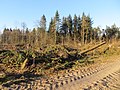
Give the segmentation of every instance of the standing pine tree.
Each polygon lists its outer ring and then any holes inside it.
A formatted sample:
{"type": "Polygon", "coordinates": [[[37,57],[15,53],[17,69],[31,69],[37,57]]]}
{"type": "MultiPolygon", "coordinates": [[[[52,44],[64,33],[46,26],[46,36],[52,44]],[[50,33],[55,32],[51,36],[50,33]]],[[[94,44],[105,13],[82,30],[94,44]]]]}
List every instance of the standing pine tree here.
{"type": "Polygon", "coordinates": [[[56,31],[59,31],[60,25],[60,16],[58,12],[59,11],[56,11],[55,18],[53,19],[55,19],[56,31]]]}
{"type": "Polygon", "coordinates": [[[82,15],[81,27],[82,31],[82,42],[84,45],[85,41],[85,33],[86,21],[86,17],[84,13],[82,15]]]}
{"type": "Polygon", "coordinates": [[[63,17],[61,28],[60,30],[62,43],[63,44],[64,44],[66,40],[67,43],[67,36],[68,32],[67,19],[63,17]]]}
{"type": "Polygon", "coordinates": [[[92,33],[92,23],[91,19],[89,15],[87,17],[83,12],[81,24],[82,34],[82,43],[85,44],[89,42],[90,42],[90,38],[92,38],[91,34],[92,35],[91,31],[92,33]]]}
{"type": "Polygon", "coordinates": [[[73,26],[75,27],[73,27],[74,39],[74,45],[76,42],[77,30],[77,25],[78,27],[77,23],[78,25],[76,13],[74,16],[73,22],[73,26]]]}
{"type": "Polygon", "coordinates": [[[73,32],[72,25],[73,24],[71,15],[69,15],[67,19],[68,31],[71,37],[72,37],[73,32]]]}
{"type": "Polygon", "coordinates": [[[70,14],[67,18],[67,22],[68,30],[67,38],[68,40],[68,44],[72,43],[71,42],[71,40],[73,36],[73,23],[71,15],[70,14]]]}
{"type": "Polygon", "coordinates": [[[60,27],[60,16],[58,10],[57,10],[55,14],[54,21],[56,33],[56,41],[54,42],[58,43],[59,41],[60,35],[59,37],[60,27]]]}
{"type": "Polygon", "coordinates": [[[44,14],[41,18],[40,23],[40,31],[41,29],[40,34],[41,38],[41,42],[44,46],[46,43],[46,35],[47,37],[46,32],[46,18],[44,14]]]}
{"type": "Polygon", "coordinates": [[[87,19],[86,23],[87,21],[86,25],[87,29],[86,40],[87,43],[91,41],[92,41],[92,32],[93,34],[92,26],[92,22],[90,16],[88,14],[87,19]]]}
{"type": "Polygon", "coordinates": [[[37,46],[36,45],[36,29],[34,27],[31,33],[30,41],[30,45],[33,47],[37,46]]]}
{"type": "Polygon", "coordinates": [[[56,35],[55,22],[52,18],[49,25],[49,31],[48,29],[49,35],[49,39],[50,41],[49,40],[50,44],[56,44],[56,35]]]}
{"type": "Polygon", "coordinates": [[[77,30],[78,28],[78,36],[77,36],[79,41],[83,40],[82,39],[82,35],[81,24],[81,19],[79,15],[78,19],[77,23],[78,22],[77,30]]]}

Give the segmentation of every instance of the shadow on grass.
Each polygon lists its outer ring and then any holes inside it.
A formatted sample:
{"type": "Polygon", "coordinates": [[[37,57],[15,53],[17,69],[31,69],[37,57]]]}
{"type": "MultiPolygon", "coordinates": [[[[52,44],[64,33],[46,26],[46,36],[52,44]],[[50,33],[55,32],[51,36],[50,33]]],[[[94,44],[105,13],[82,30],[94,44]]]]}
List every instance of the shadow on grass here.
{"type": "Polygon", "coordinates": [[[36,79],[34,78],[39,78],[43,76],[43,75],[34,74],[29,72],[25,72],[22,74],[16,74],[12,73],[8,74],[2,78],[0,78],[0,81],[3,86],[8,87],[9,87],[14,84],[26,83],[30,83],[30,81],[34,81],[36,79]]]}

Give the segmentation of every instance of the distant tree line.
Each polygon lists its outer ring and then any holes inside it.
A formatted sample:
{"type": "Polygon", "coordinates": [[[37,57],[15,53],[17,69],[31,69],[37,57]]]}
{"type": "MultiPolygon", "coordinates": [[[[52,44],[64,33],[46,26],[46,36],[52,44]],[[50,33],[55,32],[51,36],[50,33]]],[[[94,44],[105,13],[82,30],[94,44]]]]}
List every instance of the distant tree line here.
{"type": "Polygon", "coordinates": [[[71,44],[75,45],[79,43],[82,45],[95,42],[104,41],[110,42],[114,40],[118,40],[120,37],[120,28],[118,28],[115,24],[110,27],[107,26],[106,29],[100,30],[100,28],[99,27],[95,28],[92,27],[93,22],[89,15],[82,14],[82,17],[78,16],[77,17],[76,13],[72,19],[72,16],[70,15],[67,17],[60,18],[60,15],[58,11],[56,11],[55,15],[53,18],[52,17],[47,30],[46,26],[46,22],[47,22],[45,15],[42,16],[39,22],[39,26],[36,28],[32,28],[34,29],[30,30],[27,28],[25,23],[22,23],[22,29],[12,29],[4,28],[2,35],[1,33],[0,42],[2,44],[13,44],[17,45],[18,44],[22,44],[26,45],[28,44],[34,47],[40,47],[46,45],[53,44],[51,45],[60,44],[64,45],[67,44],[71,44]]]}

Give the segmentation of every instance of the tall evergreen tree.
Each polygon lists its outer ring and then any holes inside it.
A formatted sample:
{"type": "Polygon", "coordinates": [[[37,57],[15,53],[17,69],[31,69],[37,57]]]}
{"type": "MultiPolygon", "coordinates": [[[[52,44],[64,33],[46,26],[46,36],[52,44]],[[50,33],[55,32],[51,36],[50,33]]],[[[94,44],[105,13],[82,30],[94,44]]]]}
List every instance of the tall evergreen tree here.
{"type": "Polygon", "coordinates": [[[86,21],[86,17],[84,13],[82,15],[81,27],[82,29],[82,42],[84,45],[85,41],[85,33],[86,21]]]}
{"type": "Polygon", "coordinates": [[[86,18],[86,30],[87,28],[86,37],[86,42],[88,42],[92,41],[92,35],[93,31],[92,30],[92,22],[90,17],[89,14],[86,18]]]}
{"type": "Polygon", "coordinates": [[[78,22],[76,21],[78,21],[77,18],[76,13],[74,16],[73,23],[74,28],[73,26],[74,32],[75,34],[77,31],[78,22]]]}
{"type": "Polygon", "coordinates": [[[36,29],[34,27],[31,33],[31,43],[30,41],[31,46],[35,46],[36,44],[36,29]]]}
{"type": "Polygon", "coordinates": [[[58,10],[57,10],[55,14],[55,15],[54,21],[56,26],[56,30],[58,33],[60,26],[60,16],[58,10]]]}
{"type": "Polygon", "coordinates": [[[91,35],[92,30],[91,32],[92,28],[92,23],[91,19],[89,15],[87,17],[83,12],[81,24],[82,34],[82,42],[85,43],[90,42],[90,39],[92,36],[91,37],[92,33],[91,35]]]}
{"type": "Polygon", "coordinates": [[[64,45],[66,37],[68,33],[68,30],[67,19],[64,17],[63,16],[62,23],[60,31],[62,38],[62,42],[64,45]]]}
{"type": "Polygon", "coordinates": [[[41,18],[40,23],[40,28],[38,28],[38,31],[41,39],[40,42],[41,40],[41,45],[47,44],[46,43],[46,35],[47,37],[46,32],[46,18],[44,14],[41,18]]]}
{"type": "Polygon", "coordinates": [[[81,23],[81,19],[79,15],[78,19],[77,23],[78,22],[77,30],[78,28],[78,36],[77,36],[80,42],[82,37],[82,36],[81,23]]]}
{"type": "Polygon", "coordinates": [[[67,19],[68,31],[71,37],[72,37],[73,31],[72,27],[73,23],[71,15],[69,15],[67,19]]]}
{"type": "Polygon", "coordinates": [[[49,35],[50,40],[51,38],[51,44],[56,44],[56,31],[55,26],[56,28],[55,24],[55,20],[51,19],[49,26],[49,31],[48,29],[49,35]]]}
{"type": "Polygon", "coordinates": [[[68,29],[67,20],[64,16],[63,18],[61,28],[60,33],[61,31],[62,35],[66,36],[68,32],[68,29]]]}
{"type": "Polygon", "coordinates": [[[77,17],[75,13],[73,21],[73,24],[74,28],[73,26],[74,38],[74,44],[76,42],[77,30],[78,24],[77,20],[78,22],[77,17]]]}
{"type": "Polygon", "coordinates": [[[113,40],[117,38],[118,38],[119,34],[119,29],[118,26],[117,28],[115,24],[110,27],[106,26],[106,31],[105,29],[106,35],[108,40],[106,41],[111,41],[113,38],[113,40]]]}
{"type": "Polygon", "coordinates": [[[45,31],[46,29],[46,18],[44,14],[41,18],[40,23],[40,28],[44,29],[45,31]]]}

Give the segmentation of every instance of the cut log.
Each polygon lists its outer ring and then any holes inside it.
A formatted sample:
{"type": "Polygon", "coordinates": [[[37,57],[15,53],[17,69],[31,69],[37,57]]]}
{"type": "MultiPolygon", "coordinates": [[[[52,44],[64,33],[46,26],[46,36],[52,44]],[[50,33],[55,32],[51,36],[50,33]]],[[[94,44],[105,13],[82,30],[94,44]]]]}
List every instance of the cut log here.
{"type": "Polygon", "coordinates": [[[93,47],[86,50],[82,51],[77,54],[80,54],[81,55],[91,51],[107,43],[105,42],[103,42],[93,47]]]}

